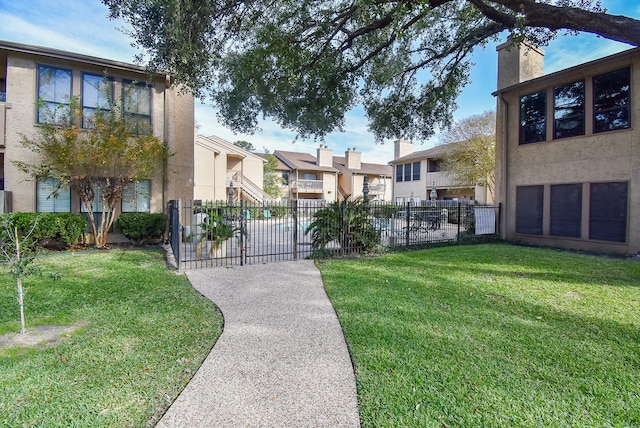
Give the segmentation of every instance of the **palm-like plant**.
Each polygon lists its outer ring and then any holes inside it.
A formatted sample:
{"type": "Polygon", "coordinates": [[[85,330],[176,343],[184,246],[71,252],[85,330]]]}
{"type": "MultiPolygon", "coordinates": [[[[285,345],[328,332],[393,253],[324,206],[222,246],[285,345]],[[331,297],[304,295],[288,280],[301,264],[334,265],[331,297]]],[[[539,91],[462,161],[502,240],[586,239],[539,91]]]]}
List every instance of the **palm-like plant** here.
{"type": "Polygon", "coordinates": [[[233,226],[233,224],[227,221],[218,213],[214,211],[209,214],[209,215],[204,222],[199,225],[201,228],[200,237],[200,241],[197,245],[196,250],[196,254],[198,258],[202,257],[202,252],[203,248],[206,248],[207,241],[213,242],[209,251],[209,255],[212,256],[219,247],[226,241],[231,238],[237,233],[242,233],[242,228],[233,226]]]}
{"type": "Polygon", "coordinates": [[[372,249],[380,243],[380,236],[376,231],[369,215],[369,208],[362,197],[351,199],[347,195],[343,201],[332,202],[327,207],[316,212],[312,221],[306,229],[305,233],[311,232],[313,250],[325,250],[328,245],[333,242],[337,243],[341,253],[360,252],[372,249]]]}

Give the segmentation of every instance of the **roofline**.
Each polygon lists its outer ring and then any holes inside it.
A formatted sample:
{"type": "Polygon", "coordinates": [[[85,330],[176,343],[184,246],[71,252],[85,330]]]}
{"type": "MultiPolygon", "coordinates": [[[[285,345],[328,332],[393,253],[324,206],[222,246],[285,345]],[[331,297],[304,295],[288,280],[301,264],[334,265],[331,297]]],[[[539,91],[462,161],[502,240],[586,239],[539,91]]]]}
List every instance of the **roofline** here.
{"type": "Polygon", "coordinates": [[[196,141],[200,140],[210,144],[219,144],[225,147],[227,151],[244,158],[251,157],[255,158],[266,164],[267,160],[261,157],[256,154],[241,148],[226,140],[220,137],[213,135],[209,136],[197,135],[196,137],[196,141]]]}
{"type": "Polygon", "coordinates": [[[145,67],[133,64],[112,60],[51,48],[24,44],[2,40],[0,40],[0,49],[3,49],[15,52],[45,56],[58,59],[68,60],[86,63],[103,67],[108,67],[114,69],[139,73],[152,74],[157,77],[164,77],[168,73],[151,72],[145,67]]]}
{"type": "Polygon", "coordinates": [[[610,55],[583,63],[551,73],[542,75],[542,76],[511,85],[497,90],[492,93],[493,96],[498,96],[513,89],[526,87],[530,85],[535,85],[545,81],[557,78],[558,76],[569,75],[573,73],[577,70],[581,70],[587,68],[594,68],[603,63],[614,61],[618,61],[635,56],[640,53],[640,48],[635,47],[610,55]]]}

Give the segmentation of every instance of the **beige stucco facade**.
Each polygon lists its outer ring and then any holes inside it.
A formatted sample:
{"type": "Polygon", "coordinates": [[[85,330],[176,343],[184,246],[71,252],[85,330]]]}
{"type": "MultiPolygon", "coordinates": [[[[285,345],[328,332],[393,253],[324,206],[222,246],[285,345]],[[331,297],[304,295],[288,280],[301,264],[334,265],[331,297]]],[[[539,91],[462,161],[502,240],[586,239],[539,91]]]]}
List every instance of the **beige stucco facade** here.
{"type": "MultiPolygon", "coordinates": [[[[497,93],[496,196],[503,207],[500,228],[502,236],[507,240],[531,244],[598,252],[634,255],[640,251],[640,133],[637,128],[640,122],[640,51],[635,49],[544,76],[528,76],[523,79],[501,79],[511,85],[499,87],[497,93]],[[629,125],[622,129],[595,132],[594,76],[601,76],[623,69],[630,69],[630,93],[628,101],[629,125]],[[597,186],[620,183],[628,189],[626,205],[626,231],[616,242],[606,239],[592,239],[600,234],[597,228],[594,190],[597,186]],[[554,89],[578,81],[584,81],[584,134],[567,137],[555,137],[554,132],[554,89]],[[580,217],[576,237],[560,236],[552,230],[552,190],[564,185],[574,185],[577,194],[581,194],[581,203],[576,203],[574,210],[580,217]],[[521,142],[521,103],[524,97],[536,93],[546,94],[546,132],[542,142],[521,142]],[[521,233],[524,229],[518,227],[518,210],[531,201],[517,200],[518,191],[531,186],[539,189],[542,195],[541,230],[534,233],[521,233]]],[[[527,61],[542,61],[542,51],[529,54],[527,61]]],[[[506,63],[511,70],[519,52],[515,52],[506,63]]]]}
{"type": "Polygon", "coordinates": [[[263,192],[263,167],[266,162],[262,157],[247,151],[221,138],[213,136],[207,137],[197,135],[194,150],[195,177],[194,194],[195,199],[206,200],[228,200],[230,184],[233,183],[234,200],[244,199],[250,201],[264,202],[272,199],[263,192]]]}
{"type": "Polygon", "coordinates": [[[392,193],[391,178],[392,174],[391,167],[387,165],[375,164],[362,162],[362,154],[354,148],[352,149],[347,149],[343,157],[333,156],[333,166],[340,171],[338,178],[338,190],[340,195],[344,196],[349,195],[353,198],[364,196],[364,180],[366,176],[368,180],[368,197],[370,200],[391,201],[392,193]]]}
{"type": "MultiPolygon", "coordinates": [[[[36,182],[32,178],[18,170],[12,162],[17,161],[32,163],[38,162],[37,155],[20,146],[21,137],[34,135],[37,126],[38,66],[43,65],[71,71],[71,96],[82,96],[82,77],[84,73],[107,75],[112,79],[116,96],[120,94],[125,80],[149,83],[151,90],[151,122],[153,135],[164,141],[173,154],[151,179],[150,212],[163,212],[169,199],[193,199],[193,149],[194,101],[191,94],[181,94],[168,75],[154,75],[150,82],[145,69],[138,66],[56,50],[0,41],[0,92],[6,93],[5,101],[0,101],[0,149],[3,161],[3,190],[11,193],[12,211],[36,212],[36,182]]],[[[72,195],[71,212],[78,212],[80,205],[78,195],[72,195]]]]}

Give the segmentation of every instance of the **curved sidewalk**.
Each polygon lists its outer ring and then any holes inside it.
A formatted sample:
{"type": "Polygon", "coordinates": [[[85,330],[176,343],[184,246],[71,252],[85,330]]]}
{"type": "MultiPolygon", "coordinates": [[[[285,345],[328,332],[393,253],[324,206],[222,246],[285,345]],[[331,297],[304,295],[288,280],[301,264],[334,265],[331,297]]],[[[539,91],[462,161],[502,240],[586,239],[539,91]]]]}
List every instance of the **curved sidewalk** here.
{"type": "Polygon", "coordinates": [[[355,376],[343,334],[334,310],[325,292],[319,272],[311,260],[226,268],[213,268],[188,271],[187,276],[195,288],[218,306],[224,315],[224,331],[200,369],[160,421],[156,427],[359,427],[355,376]]]}

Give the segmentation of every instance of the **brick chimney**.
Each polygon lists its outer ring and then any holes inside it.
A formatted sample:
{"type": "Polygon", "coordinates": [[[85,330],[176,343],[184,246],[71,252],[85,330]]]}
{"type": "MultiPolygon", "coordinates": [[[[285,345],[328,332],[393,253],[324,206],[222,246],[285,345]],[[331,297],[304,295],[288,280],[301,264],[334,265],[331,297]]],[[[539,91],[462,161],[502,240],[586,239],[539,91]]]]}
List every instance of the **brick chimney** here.
{"type": "Polygon", "coordinates": [[[355,147],[352,149],[348,149],[345,153],[345,165],[347,169],[352,170],[361,170],[361,152],[356,151],[355,147]]]}
{"type": "Polygon", "coordinates": [[[544,75],[544,58],[545,52],[541,49],[533,45],[526,42],[516,45],[513,42],[510,36],[506,42],[496,47],[498,54],[498,65],[497,90],[505,88],[544,75]]]}
{"type": "Polygon", "coordinates": [[[325,145],[321,144],[317,151],[317,162],[318,166],[325,167],[333,167],[333,153],[332,149],[330,149],[325,145]]]}
{"type": "Polygon", "coordinates": [[[414,149],[412,141],[405,139],[399,139],[394,142],[394,159],[397,159],[413,152],[414,149]]]}

